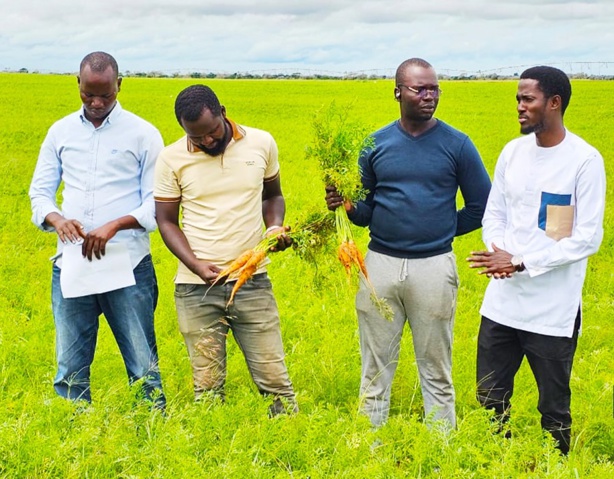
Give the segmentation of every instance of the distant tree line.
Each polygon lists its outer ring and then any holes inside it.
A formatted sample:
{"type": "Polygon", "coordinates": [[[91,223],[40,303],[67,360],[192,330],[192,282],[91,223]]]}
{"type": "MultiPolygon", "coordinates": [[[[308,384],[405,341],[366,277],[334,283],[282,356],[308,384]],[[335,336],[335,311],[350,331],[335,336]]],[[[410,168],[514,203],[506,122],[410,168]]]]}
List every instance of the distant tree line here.
{"type": "MultiPolygon", "coordinates": [[[[394,75],[382,74],[369,74],[361,72],[355,73],[350,72],[342,74],[336,73],[329,73],[295,72],[289,73],[275,72],[265,73],[242,72],[226,73],[204,72],[195,71],[187,73],[175,72],[170,74],[160,71],[151,71],[147,72],[126,70],[120,73],[122,77],[151,78],[179,78],[212,79],[216,78],[223,79],[307,79],[330,80],[371,80],[392,79],[394,75]]],[[[516,72],[512,74],[485,73],[463,74],[453,75],[439,74],[439,78],[445,80],[499,80],[514,79],[518,77],[520,73],[516,72]]],[[[573,79],[587,79],[614,80],[614,75],[602,75],[580,72],[567,75],[573,79]]],[[[30,73],[27,67],[17,70],[4,69],[4,72],[19,73],[30,73]]],[[[67,75],[76,73],[51,73],[54,74],[67,75]]],[[[42,73],[37,70],[31,72],[35,74],[42,73]]]]}

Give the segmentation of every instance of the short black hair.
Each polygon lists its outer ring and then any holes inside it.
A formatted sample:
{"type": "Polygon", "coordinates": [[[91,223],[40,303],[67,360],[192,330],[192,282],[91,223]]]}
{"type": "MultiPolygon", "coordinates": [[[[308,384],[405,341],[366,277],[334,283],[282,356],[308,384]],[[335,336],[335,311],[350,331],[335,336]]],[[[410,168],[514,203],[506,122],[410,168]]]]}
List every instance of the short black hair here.
{"type": "Polygon", "coordinates": [[[572,92],[569,77],[561,70],[557,68],[548,66],[536,66],[526,70],[520,75],[520,79],[532,79],[537,81],[539,88],[548,99],[556,95],[560,96],[562,104],[561,107],[561,113],[564,114],[566,109],[569,104],[572,92]]]}
{"type": "Polygon", "coordinates": [[[208,110],[216,117],[222,114],[222,108],[218,98],[211,88],[205,85],[200,84],[190,86],[181,91],[177,97],[175,103],[175,112],[177,120],[181,125],[183,120],[192,122],[198,120],[201,116],[204,110],[208,110]]]}
{"type": "Polygon", "coordinates": [[[424,68],[433,68],[431,64],[425,60],[421,58],[415,58],[415,57],[406,60],[399,65],[396,71],[395,77],[395,81],[397,84],[401,81],[401,77],[409,66],[418,66],[424,68]]]}
{"type": "Polygon", "coordinates": [[[110,66],[117,78],[119,75],[118,65],[113,56],[105,52],[98,51],[90,53],[83,58],[80,65],[80,73],[84,69],[86,65],[89,65],[92,72],[101,73],[105,72],[110,66]]]}

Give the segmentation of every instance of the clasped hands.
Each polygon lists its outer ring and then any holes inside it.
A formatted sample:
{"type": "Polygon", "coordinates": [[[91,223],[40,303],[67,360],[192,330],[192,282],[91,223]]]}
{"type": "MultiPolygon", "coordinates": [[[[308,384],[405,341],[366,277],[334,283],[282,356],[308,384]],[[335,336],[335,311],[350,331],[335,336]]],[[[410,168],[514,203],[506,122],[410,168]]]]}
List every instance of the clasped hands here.
{"type": "Polygon", "coordinates": [[[483,268],[478,274],[485,274],[488,278],[503,279],[512,277],[516,270],[515,266],[511,264],[512,255],[506,251],[499,248],[493,243],[492,245],[493,251],[476,251],[469,253],[472,255],[466,259],[470,264],[470,268],[483,268]]]}

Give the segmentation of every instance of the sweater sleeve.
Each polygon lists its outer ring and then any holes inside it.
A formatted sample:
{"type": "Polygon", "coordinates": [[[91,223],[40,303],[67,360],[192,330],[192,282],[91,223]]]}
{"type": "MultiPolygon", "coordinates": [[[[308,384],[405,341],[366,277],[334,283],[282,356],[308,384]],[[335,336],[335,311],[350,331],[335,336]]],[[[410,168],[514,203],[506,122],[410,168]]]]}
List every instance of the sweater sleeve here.
{"type": "Polygon", "coordinates": [[[467,137],[461,149],[459,161],[458,178],[458,183],[464,202],[464,207],[457,212],[457,227],[455,236],[460,236],[480,228],[487,201],[491,186],[491,182],[480,156],[472,141],[467,137]]]}

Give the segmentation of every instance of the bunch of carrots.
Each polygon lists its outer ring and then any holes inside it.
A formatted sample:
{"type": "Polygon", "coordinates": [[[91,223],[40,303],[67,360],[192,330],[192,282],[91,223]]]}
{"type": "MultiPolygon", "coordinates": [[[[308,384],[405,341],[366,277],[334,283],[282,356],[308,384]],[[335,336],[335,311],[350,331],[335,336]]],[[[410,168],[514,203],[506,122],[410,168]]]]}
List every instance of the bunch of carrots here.
{"type": "MultiPolygon", "coordinates": [[[[232,303],[237,292],[255,273],[262,265],[272,247],[278,243],[278,236],[264,237],[254,248],[245,251],[230,264],[226,269],[222,270],[211,284],[209,289],[218,283],[236,280],[227,303],[227,308],[232,303]]],[[[303,258],[314,257],[315,253],[323,245],[323,237],[332,227],[330,216],[317,213],[308,215],[307,220],[293,228],[291,234],[287,228],[286,234],[292,237],[294,247],[303,258]]]]}
{"type": "MultiPolygon", "coordinates": [[[[365,126],[350,120],[350,107],[340,108],[334,102],[315,116],[313,123],[315,138],[313,144],[307,148],[307,157],[318,161],[325,185],[334,186],[344,199],[354,203],[365,198],[367,192],[362,186],[360,171],[357,160],[362,151],[374,147],[373,138],[368,135],[368,130],[365,126]]],[[[342,206],[335,209],[335,221],[338,240],[337,257],[344,267],[350,282],[353,268],[357,270],[371,290],[371,300],[383,317],[392,321],[393,313],[385,299],[378,297],[367,273],[363,256],[354,241],[346,209],[342,206]]]]}
{"type": "Polygon", "coordinates": [[[352,274],[352,267],[356,267],[368,282],[368,275],[362,254],[354,242],[349,220],[345,208],[342,206],[335,210],[336,229],[339,241],[339,245],[337,251],[338,259],[344,267],[348,277],[348,282],[352,274]]]}
{"type": "MultiPolygon", "coordinates": [[[[332,103],[329,108],[322,111],[315,116],[313,126],[316,140],[307,149],[307,157],[318,161],[325,184],[335,186],[344,199],[354,202],[364,199],[367,193],[362,187],[357,159],[363,149],[373,147],[373,140],[368,137],[368,130],[362,125],[349,121],[349,108],[341,108],[332,103]]],[[[379,298],[369,278],[363,256],[354,241],[350,223],[346,210],[343,205],[335,210],[335,227],[339,244],[337,248],[337,255],[347,274],[349,282],[355,269],[371,291],[371,300],[383,317],[388,320],[392,320],[393,316],[392,310],[384,298],[379,298]]],[[[223,280],[236,279],[227,307],[231,304],[237,291],[249,280],[262,264],[271,248],[277,241],[277,237],[265,238],[254,248],[243,253],[218,275],[212,286],[223,280]]],[[[324,243],[322,236],[332,233],[327,217],[313,213],[304,225],[293,230],[292,236],[299,255],[305,258],[314,258],[314,251],[324,243]]]]}
{"type": "Polygon", "coordinates": [[[226,281],[236,279],[228,302],[227,307],[231,305],[237,292],[255,273],[263,263],[269,251],[277,242],[277,236],[264,237],[253,249],[246,250],[225,269],[221,271],[217,277],[211,284],[210,288],[222,281],[226,281]]]}
{"type": "Polygon", "coordinates": [[[353,269],[356,268],[370,290],[370,299],[384,319],[392,321],[394,314],[391,308],[385,299],[378,296],[373,285],[370,280],[368,274],[365,264],[363,255],[355,243],[353,237],[348,216],[344,207],[340,206],[335,211],[336,224],[338,237],[340,243],[337,250],[338,259],[344,267],[348,277],[348,282],[350,281],[353,269]]]}

